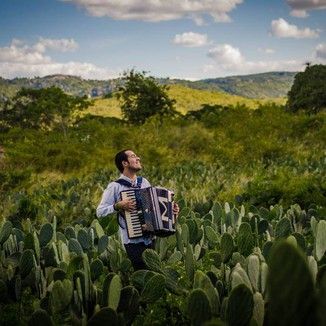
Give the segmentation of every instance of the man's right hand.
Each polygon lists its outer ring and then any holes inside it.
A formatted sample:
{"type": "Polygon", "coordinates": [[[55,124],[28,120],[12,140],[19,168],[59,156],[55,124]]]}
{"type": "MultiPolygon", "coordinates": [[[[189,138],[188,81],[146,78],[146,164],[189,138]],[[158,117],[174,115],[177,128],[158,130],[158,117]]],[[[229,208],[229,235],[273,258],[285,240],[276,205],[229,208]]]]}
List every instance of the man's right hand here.
{"type": "Polygon", "coordinates": [[[125,199],[120,201],[115,204],[115,208],[118,210],[123,210],[128,211],[132,210],[136,208],[136,202],[130,199],[125,199]]]}

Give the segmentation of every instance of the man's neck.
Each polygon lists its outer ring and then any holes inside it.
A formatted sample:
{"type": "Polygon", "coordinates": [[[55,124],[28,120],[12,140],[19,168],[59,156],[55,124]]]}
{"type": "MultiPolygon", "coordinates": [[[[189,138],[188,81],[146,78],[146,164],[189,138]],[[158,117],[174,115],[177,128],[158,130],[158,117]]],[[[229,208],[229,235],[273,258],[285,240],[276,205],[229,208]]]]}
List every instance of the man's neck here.
{"type": "Polygon", "coordinates": [[[122,174],[127,177],[133,181],[136,180],[137,176],[136,173],[128,170],[129,171],[123,171],[123,172],[122,174]]]}

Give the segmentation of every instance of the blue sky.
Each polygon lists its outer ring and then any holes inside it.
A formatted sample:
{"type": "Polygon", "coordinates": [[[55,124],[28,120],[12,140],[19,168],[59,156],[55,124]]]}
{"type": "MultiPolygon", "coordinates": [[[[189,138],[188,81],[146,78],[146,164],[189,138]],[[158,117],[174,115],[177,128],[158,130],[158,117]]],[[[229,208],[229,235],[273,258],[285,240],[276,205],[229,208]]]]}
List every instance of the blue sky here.
{"type": "Polygon", "coordinates": [[[60,73],[80,76],[84,78],[99,79],[116,78],[128,69],[144,70],[157,77],[164,77],[190,79],[199,79],[273,71],[296,71],[304,69],[304,62],[326,63],[326,0],[167,0],[0,0],[0,76],[5,78],[41,76],[60,73]]]}

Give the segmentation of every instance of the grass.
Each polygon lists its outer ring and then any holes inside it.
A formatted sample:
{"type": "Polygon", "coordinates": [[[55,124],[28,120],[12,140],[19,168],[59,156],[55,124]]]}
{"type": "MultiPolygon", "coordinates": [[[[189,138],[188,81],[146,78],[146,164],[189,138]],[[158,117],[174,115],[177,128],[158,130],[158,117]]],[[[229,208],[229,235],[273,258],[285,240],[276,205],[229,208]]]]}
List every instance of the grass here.
{"type": "MultiPolygon", "coordinates": [[[[204,104],[229,106],[230,105],[244,105],[251,109],[255,109],[260,105],[264,105],[271,102],[281,105],[285,104],[286,98],[255,99],[251,99],[243,97],[215,91],[201,90],[192,89],[181,85],[171,85],[168,93],[171,98],[176,100],[176,108],[180,113],[185,114],[189,111],[200,109],[204,104]]],[[[119,106],[119,102],[115,96],[110,99],[98,99],[94,100],[94,105],[84,112],[84,114],[91,114],[106,117],[112,117],[121,118],[121,111],[119,106]]]]}

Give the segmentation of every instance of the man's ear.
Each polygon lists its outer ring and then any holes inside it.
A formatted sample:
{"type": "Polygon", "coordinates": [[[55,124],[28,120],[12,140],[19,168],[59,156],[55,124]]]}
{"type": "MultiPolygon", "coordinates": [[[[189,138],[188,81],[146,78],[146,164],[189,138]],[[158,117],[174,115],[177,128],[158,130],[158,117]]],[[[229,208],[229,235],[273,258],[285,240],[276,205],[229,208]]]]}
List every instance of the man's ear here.
{"type": "Polygon", "coordinates": [[[126,161],[122,161],[122,164],[124,167],[128,165],[128,162],[126,161]]]}

